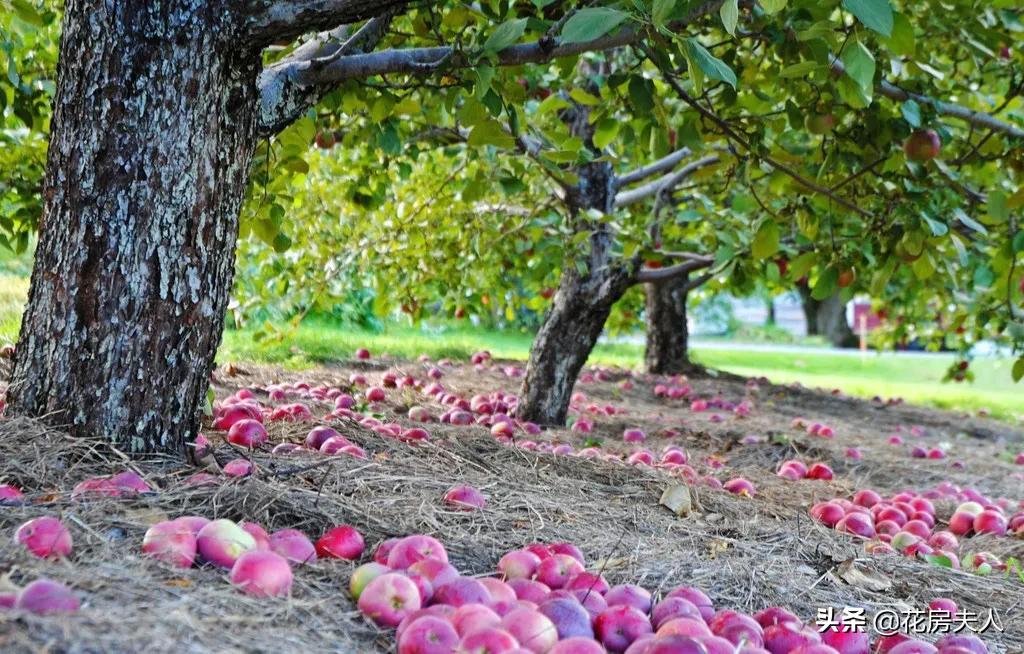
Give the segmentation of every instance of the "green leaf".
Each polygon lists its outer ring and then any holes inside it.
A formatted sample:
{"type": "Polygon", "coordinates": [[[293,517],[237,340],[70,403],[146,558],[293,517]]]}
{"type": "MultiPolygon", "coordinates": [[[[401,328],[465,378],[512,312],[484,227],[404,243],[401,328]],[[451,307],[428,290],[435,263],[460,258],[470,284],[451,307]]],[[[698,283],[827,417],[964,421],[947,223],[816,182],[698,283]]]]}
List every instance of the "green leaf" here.
{"type": "Polygon", "coordinates": [[[752,244],[752,253],[755,258],[759,260],[769,257],[778,251],[779,247],[780,231],[777,223],[771,220],[767,220],[759,228],[754,237],[752,244]]]}
{"type": "Polygon", "coordinates": [[[1024,356],[1020,356],[1016,361],[1013,366],[1011,374],[1014,382],[1019,382],[1024,376],[1024,356]]]}
{"type": "Polygon", "coordinates": [[[485,51],[490,52],[498,52],[516,43],[523,35],[527,25],[528,19],[522,18],[505,22],[498,26],[487,39],[483,46],[485,51]]]}
{"type": "Polygon", "coordinates": [[[921,109],[917,102],[911,99],[910,99],[901,104],[900,110],[903,117],[911,127],[918,128],[922,125],[921,109]]]}
{"type": "Polygon", "coordinates": [[[817,255],[813,252],[805,252],[790,262],[789,269],[789,278],[795,281],[804,277],[815,263],[817,255]]]}
{"type": "Polygon", "coordinates": [[[806,75],[823,67],[813,61],[804,61],[785,67],[779,72],[779,76],[783,78],[798,78],[808,76],[806,75]]]}
{"type": "Polygon", "coordinates": [[[11,5],[19,19],[29,24],[37,27],[41,27],[45,24],[43,18],[33,6],[25,0],[12,0],[11,5]]]}
{"type": "Polygon", "coordinates": [[[819,276],[812,291],[812,298],[819,300],[823,300],[833,295],[837,291],[838,273],[836,267],[828,266],[819,276]]]}
{"type": "Polygon", "coordinates": [[[947,225],[939,219],[933,218],[925,212],[921,210],[920,215],[927,224],[933,235],[938,237],[946,235],[949,230],[948,225],[947,225]]]}
{"type": "Polygon", "coordinates": [[[939,554],[930,554],[924,556],[925,560],[936,566],[948,568],[952,568],[953,566],[952,560],[948,556],[939,554]]]}
{"type": "Polygon", "coordinates": [[[913,27],[908,18],[902,14],[897,13],[894,17],[894,21],[891,36],[887,39],[882,40],[891,53],[898,56],[906,56],[910,57],[914,55],[916,50],[914,32],[913,27]]]}
{"type": "Polygon", "coordinates": [[[730,35],[735,36],[735,31],[738,21],[739,12],[738,9],[738,0],[725,0],[720,7],[720,15],[724,28],[730,35]]]}
{"type": "Polygon", "coordinates": [[[787,5],[787,0],[761,0],[760,4],[763,10],[769,15],[777,13],[783,9],[787,5]]]}
{"type": "Polygon", "coordinates": [[[1007,197],[1006,193],[1000,190],[995,190],[988,194],[987,204],[988,216],[997,222],[1004,222],[1008,220],[1009,216],[1009,209],[1007,205],[1007,197]]]}
{"type": "Polygon", "coordinates": [[[875,71],[875,60],[870,51],[859,42],[845,50],[841,58],[845,68],[845,73],[839,81],[839,88],[841,97],[856,108],[865,108],[870,105],[873,95],[873,79],[875,71]]]}
{"type": "Polygon", "coordinates": [[[628,87],[628,92],[633,109],[640,115],[646,114],[653,110],[654,104],[652,90],[653,86],[651,82],[639,75],[632,75],[629,80],[628,87]]]}
{"type": "Polygon", "coordinates": [[[1011,243],[1012,252],[1016,254],[1024,251],[1024,230],[1019,230],[1014,236],[1011,243]]]}
{"type": "Polygon", "coordinates": [[[730,67],[721,60],[715,57],[694,38],[690,38],[685,41],[685,49],[688,61],[694,62],[707,77],[727,83],[735,89],[738,80],[730,67]]]}
{"type": "Polygon", "coordinates": [[[561,41],[565,44],[577,43],[591,41],[609,33],[629,17],[627,13],[618,10],[605,7],[590,7],[582,9],[572,16],[565,24],[561,32],[561,41]]]}
{"type": "Polygon", "coordinates": [[[652,11],[652,21],[656,27],[660,27],[664,26],[674,11],[676,4],[676,0],[654,0],[652,11]]]}
{"type": "Polygon", "coordinates": [[[491,120],[487,120],[476,125],[472,130],[467,138],[467,142],[470,146],[493,145],[503,148],[511,148],[514,144],[514,139],[504,131],[502,127],[497,121],[491,120]]]}
{"type": "Polygon", "coordinates": [[[570,97],[578,103],[583,105],[594,106],[601,104],[601,99],[579,88],[574,88],[569,93],[570,97]]]}
{"type": "Polygon", "coordinates": [[[867,27],[887,37],[891,36],[894,23],[894,17],[892,8],[888,0],[843,0],[844,7],[852,13],[867,27]]]}
{"type": "Polygon", "coordinates": [[[969,216],[962,208],[957,207],[952,211],[956,217],[961,223],[970,228],[983,234],[988,234],[986,227],[969,216]]]}
{"type": "Polygon", "coordinates": [[[613,118],[603,118],[597,124],[593,138],[594,145],[599,149],[602,149],[612,142],[617,135],[622,122],[613,118]]]}
{"type": "Polygon", "coordinates": [[[538,116],[551,112],[570,107],[572,105],[559,94],[553,93],[540,103],[537,109],[538,116]]]}

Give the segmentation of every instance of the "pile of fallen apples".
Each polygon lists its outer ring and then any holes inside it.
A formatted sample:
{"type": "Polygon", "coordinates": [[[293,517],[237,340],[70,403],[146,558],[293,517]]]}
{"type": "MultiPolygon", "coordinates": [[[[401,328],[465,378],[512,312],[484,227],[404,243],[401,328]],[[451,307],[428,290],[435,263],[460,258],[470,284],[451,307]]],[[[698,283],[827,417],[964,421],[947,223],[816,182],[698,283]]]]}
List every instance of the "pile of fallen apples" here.
{"type": "Polygon", "coordinates": [[[948,482],[922,494],[906,490],[886,499],[871,489],[859,490],[851,499],[839,498],[817,503],[810,509],[811,516],[824,525],[866,540],[865,549],[872,554],[900,553],[946,567],[965,569],[984,575],[996,570],[1006,570],[1006,565],[996,556],[988,552],[972,552],[960,557],[960,539],[975,534],[1024,537],[1024,502],[1019,502],[1015,511],[1011,500],[1000,498],[993,501],[975,489],[961,489],[948,482]],[[949,521],[946,529],[937,529],[933,499],[952,499],[960,502],[949,521]]]}
{"type": "MultiPolygon", "coordinates": [[[[350,580],[350,591],[362,613],[382,628],[394,628],[398,654],[864,654],[986,654],[987,646],[975,635],[946,634],[934,645],[902,635],[879,637],[873,647],[868,633],[834,625],[824,630],[806,624],[784,607],[771,607],[750,615],[727,609],[716,610],[710,598],[697,587],[677,587],[658,599],[641,586],[630,584],[611,586],[599,572],[587,571],[581,550],[569,543],[535,544],[506,553],[498,563],[496,576],[466,577],[450,564],[443,544],[426,534],[385,541],[374,552],[373,561],[357,567],[350,580]]],[[[956,613],[956,604],[946,598],[934,601],[929,610],[956,613]]]]}

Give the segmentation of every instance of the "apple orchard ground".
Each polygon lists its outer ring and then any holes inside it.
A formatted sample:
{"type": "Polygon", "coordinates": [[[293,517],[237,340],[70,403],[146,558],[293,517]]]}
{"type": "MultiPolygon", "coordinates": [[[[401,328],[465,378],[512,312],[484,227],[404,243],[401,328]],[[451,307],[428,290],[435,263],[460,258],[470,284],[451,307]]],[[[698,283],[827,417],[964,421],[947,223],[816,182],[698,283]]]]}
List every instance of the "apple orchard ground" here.
{"type": "MultiPolygon", "coordinates": [[[[636,447],[622,442],[623,429],[640,426],[649,436],[645,445],[657,454],[670,441],[684,446],[696,471],[724,480],[743,475],[757,486],[756,497],[746,498],[703,487],[692,487],[696,511],[681,518],[658,504],[664,488],[678,479],[653,468],[525,451],[499,444],[484,427],[429,424],[432,440],[412,447],[346,421],[332,425],[368,452],[367,460],[314,453],[282,457],[256,452],[257,473],[211,486],[184,486],[182,481],[197,470],[177,461],[152,460],[137,466],[158,494],[72,501],[67,492],[83,478],[124,470],[126,458],[69,440],[28,420],[0,420],[0,480],[23,486],[32,503],[0,509],[0,584],[22,584],[43,575],[67,582],[84,602],[80,613],[60,618],[24,617],[0,623],[0,651],[180,652],[287,651],[393,652],[393,637],[363,620],[347,594],[347,581],[354,564],[326,560],[297,568],[294,590],[288,600],[257,600],[232,590],[223,571],[206,567],[181,571],[147,560],[140,553],[142,534],[155,521],[187,514],[258,521],[269,529],[298,528],[315,538],[332,525],[351,523],[365,535],[369,552],[381,539],[418,532],[433,534],[447,546],[453,564],[466,574],[488,574],[504,552],[537,541],[571,541],[614,583],[638,583],[655,592],[681,584],[702,586],[718,607],[752,611],[781,604],[811,623],[820,607],[924,607],[934,597],[950,597],[973,611],[996,610],[1006,631],[984,634],[993,652],[1024,652],[1023,580],[996,574],[985,578],[896,555],[869,555],[851,538],[811,521],[810,504],[871,487],[885,495],[905,489],[924,491],[945,480],[1017,501],[1024,498],[1024,469],[1006,458],[1024,449],[1024,431],[1005,422],[907,405],[889,406],[811,390],[762,384],[754,391],[742,379],[725,376],[692,379],[693,393],[687,400],[664,400],[653,395],[654,380],[637,377],[632,389],[622,390],[623,372],[613,372],[610,381],[577,384],[593,403],[624,408],[625,413],[595,418],[594,433],[584,436],[563,429],[547,431],[537,439],[579,447],[590,437],[612,452],[625,453],[636,447]],[[12,544],[10,535],[21,522],[39,515],[60,515],[72,531],[76,548],[69,561],[49,562],[34,559],[12,544]],[[785,481],[774,474],[780,462],[792,458],[829,464],[836,472],[835,481],[785,481]],[[464,482],[484,491],[488,508],[470,513],[449,510],[440,500],[446,489],[464,482]],[[750,401],[754,408],[748,417],[689,410],[692,397],[750,401]],[[834,439],[810,436],[790,424],[798,416],[833,427],[834,439]],[[945,460],[914,459],[909,448],[916,444],[947,449],[945,460]],[[914,425],[924,431],[898,447],[887,443],[888,435],[914,425]],[[853,558],[864,575],[852,577],[839,569],[853,558]],[[860,462],[845,457],[848,446],[862,449],[860,462]],[[704,463],[709,456],[725,463],[719,470],[704,463]],[[674,439],[659,435],[666,427],[680,431],[674,439]],[[765,437],[760,443],[742,444],[749,434],[765,437]]],[[[218,369],[214,387],[220,399],[241,388],[252,388],[261,402],[270,403],[262,389],[273,383],[303,381],[348,389],[349,374],[362,371],[374,384],[387,369],[425,378],[425,365],[417,362],[373,359],[295,371],[253,363],[218,369]]],[[[480,372],[463,363],[447,370],[441,384],[464,397],[497,390],[515,392],[520,380],[507,377],[500,363],[480,372]]],[[[988,550],[1004,558],[1024,558],[1024,540],[978,536],[962,540],[960,552],[988,550]]],[[[409,406],[422,403],[438,416],[441,408],[414,389],[389,389],[385,415],[404,424],[409,406]]],[[[312,423],[270,422],[271,443],[302,440],[312,423]]],[[[207,429],[220,464],[239,456],[218,431],[207,429]]],[[[331,410],[328,404],[304,400],[318,417],[331,410]]],[[[939,502],[939,523],[949,518],[953,505],[939,502]]]]}

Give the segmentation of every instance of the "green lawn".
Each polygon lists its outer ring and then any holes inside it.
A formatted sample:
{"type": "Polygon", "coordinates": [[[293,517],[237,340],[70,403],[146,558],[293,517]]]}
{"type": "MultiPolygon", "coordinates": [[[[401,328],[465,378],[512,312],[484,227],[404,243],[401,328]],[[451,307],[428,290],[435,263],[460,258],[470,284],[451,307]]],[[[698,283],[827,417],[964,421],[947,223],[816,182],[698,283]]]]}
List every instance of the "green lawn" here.
{"type": "MultiPolygon", "coordinates": [[[[696,349],[693,358],[705,365],[748,376],[765,376],[777,382],[799,381],[807,386],[837,387],[850,394],[862,396],[903,397],[906,401],[951,409],[974,410],[986,407],[994,416],[1006,419],[1020,419],[1024,414],[1024,386],[1012,384],[1010,377],[1010,360],[980,359],[971,364],[977,379],[971,384],[942,383],[941,379],[953,356],[896,356],[870,353],[863,357],[809,351],[805,353],[696,349]]],[[[218,358],[223,361],[253,360],[300,368],[322,362],[349,358],[357,348],[366,347],[373,353],[412,359],[423,352],[434,357],[466,358],[475,351],[488,348],[495,357],[526,360],[532,336],[525,334],[456,328],[417,329],[393,326],[380,333],[343,329],[324,323],[305,323],[282,340],[257,342],[246,331],[227,331],[218,358]]],[[[642,362],[642,346],[631,344],[598,345],[590,362],[634,368],[642,362]]]]}

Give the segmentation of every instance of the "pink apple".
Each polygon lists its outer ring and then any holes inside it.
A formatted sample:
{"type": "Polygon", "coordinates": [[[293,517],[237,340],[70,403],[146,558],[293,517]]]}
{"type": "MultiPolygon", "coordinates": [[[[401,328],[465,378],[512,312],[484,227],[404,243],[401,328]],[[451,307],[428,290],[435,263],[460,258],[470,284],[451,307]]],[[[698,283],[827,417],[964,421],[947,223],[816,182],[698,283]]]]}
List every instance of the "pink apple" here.
{"type": "Polygon", "coordinates": [[[707,637],[713,635],[709,627],[704,621],[693,618],[681,617],[669,620],[661,625],[656,633],[657,636],[682,635],[697,638],[707,637]]]}
{"type": "Polygon", "coordinates": [[[244,477],[250,475],[253,471],[254,467],[251,461],[241,458],[237,458],[226,463],[223,467],[223,471],[226,476],[233,477],[244,477]]]}
{"type": "Polygon", "coordinates": [[[516,594],[517,598],[524,601],[530,601],[539,604],[546,600],[552,591],[550,587],[536,580],[522,579],[512,579],[507,582],[516,594]]]}
{"type": "Polygon", "coordinates": [[[446,492],[444,496],[444,503],[459,510],[473,510],[486,508],[486,500],[482,493],[477,489],[471,486],[465,485],[453,487],[446,492]]]}
{"type": "Polygon", "coordinates": [[[821,637],[815,629],[797,624],[787,622],[768,626],[764,631],[764,648],[773,654],[785,654],[802,646],[820,643],[821,637]]]}
{"type": "Polygon", "coordinates": [[[556,628],[559,639],[566,639],[574,637],[594,638],[591,615],[577,599],[559,598],[553,598],[546,601],[539,606],[538,610],[550,620],[556,628]]]}
{"type": "Polygon", "coordinates": [[[605,599],[609,606],[622,605],[632,606],[645,613],[649,612],[651,608],[651,596],[650,592],[639,586],[631,584],[624,584],[611,587],[604,595],[605,599]]]}
{"type": "Polygon", "coordinates": [[[370,402],[383,402],[386,398],[386,393],[384,389],[380,387],[374,386],[368,388],[365,393],[366,400],[370,402]]]}
{"type": "Polygon", "coordinates": [[[1007,521],[1005,517],[1001,512],[991,509],[986,509],[977,515],[973,522],[973,530],[979,534],[990,534],[998,536],[1002,536],[1006,535],[1007,529],[1007,521]]]}
{"type": "Polygon", "coordinates": [[[881,497],[877,492],[867,489],[856,492],[852,500],[854,504],[868,508],[870,508],[882,501],[881,497]]]}
{"type": "Polygon", "coordinates": [[[68,530],[58,518],[47,516],[32,519],[19,526],[14,535],[14,542],[22,545],[32,554],[41,558],[58,558],[70,556],[72,549],[72,537],[68,530]]]}
{"type": "Polygon", "coordinates": [[[823,644],[833,648],[839,654],[870,654],[870,635],[866,632],[853,629],[844,630],[834,627],[821,633],[821,638],[823,644]]]}
{"type": "Polygon", "coordinates": [[[765,629],[769,626],[788,622],[799,626],[802,624],[798,617],[787,609],[776,606],[774,607],[769,607],[758,612],[754,615],[754,619],[765,629]]]}
{"type": "Polygon", "coordinates": [[[252,535],[230,520],[224,519],[219,519],[208,523],[200,529],[196,536],[197,551],[204,560],[219,567],[230,569],[241,555],[248,551],[256,549],[256,542],[252,535]]]}
{"type": "Polygon", "coordinates": [[[371,355],[368,349],[362,348],[358,348],[355,353],[355,358],[361,360],[366,360],[371,358],[371,355]]]}
{"type": "Polygon", "coordinates": [[[341,525],[330,529],[315,543],[316,554],[321,558],[337,558],[351,561],[360,558],[365,548],[364,538],[354,527],[347,525],[341,525]]]}
{"type": "Polygon", "coordinates": [[[406,569],[413,564],[423,559],[432,558],[438,559],[444,562],[448,562],[448,555],[442,544],[434,538],[426,535],[412,535],[401,539],[392,546],[388,554],[387,565],[393,569],[406,569]]]}
{"type": "Polygon", "coordinates": [[[823,524],[829,527],[834,527],[845,517],[846,513],[841,506],[833,502],[822,502],[813,506],[810,514],[823,524]]]}
{"type": "MultiPolygon", "coordinates": [[[[502,618],[489,607],[479,603],[469,603],[456,608],[452,607],[454,611],[450,619],[458,635],[462,637],[481,630],[499,627],[502,618]]],[[[433,606],[449,606],[436,604],[433,606]]]]}
{"type": "Polygon", "coordinates": [[[595,618],[594,623],[595,636],[607,649],[613,652],[624,652],[632,642],[646,634],[652,633],[653,629],[646,615],[634,607],[626,605],[611,606],[595,618]]]}
{"type": "Polygon", "coordinates": [[[860,513],[853,512],[847,514],[840,522],[836,524],[836,530],[848,533],[865,538],[873,538],[875,535],[875,530],[870,517],[860,513]]]}
{"type": "Polygon", "coordinates": [[[698,608],[702,617],[706,622],[714,616],[715,612],[714,606],[711,600],[701,589],[694,587],[677,587],[668,593],[665,598],[680,597],[689,601],[698,608]]]}
{"type": "Polygon", "coordinates": [[[745,643],[758,647],[763,646],[763,631],[761,626],[750,616],[730,610],[724,610],[717,613],[709,624],[713,634],[724,639],[737,646],[745,643]]]}
{"type": "Polygon", "coordinates": [[[681,597],[668,597],[655,604],[651,612],[651,621],[654,628],[657,629],[665,623],[672,619],[684,617],[694,619],[703,620],[699,609],[691,602],[681,597]]]}
{"type": "Polygon", "coordinates": [[[916,639],[912,639],[901,642],[888,650],[888,654],[935,654],[939,651],[932,644],[916,639]]]}
{"type": "Polygon", "coordinates": [[[314,450],[320,450],[326,441],[333,438],[343,438],[337,430],[327,426],[317,426],[310,430],[304,440],[305,447],[314,450]]]}
{"type": "Polygon", "coordinates": [[[541,562],[540,558],[535,554],[527,550],[514,550],[506,554],[499,560],[497,568],[506,580],[519,579],[528,579],[532,578],[541,562]]]}
{"type": "Polygon", "coordinates": [[[415,583],[405,575],[398,573],[386,573],[371,580],[362,591],[358,600],[358,607],[364,614],[382,627],[396,627],[405,616],[421,608],[421,600],[420,593],[415,583]]]}
{"type": "Polygon", "coordinates": [[[231,569],[230,578],[231,583],[247,594],[259,597],[273,597],[288,596],[293,580],[292,572],[287,560],[283,557],[271,551],[251,550],[240,555],[231,569]]]}
{"type": "Polygon", "coordinates": [[[735,478],[727,481],[722,485],[724,489],[731,493],[747,497],[752,497],[756,494],[756,490],[753,484],[749,481],[743,478],[735,478]]]}
{"type": "Polygon", "coordinates": [[[164,521],[156,523],[147,530],[143,538],[142,551],[153,558],[173,566],[181,568],[190,568],[194,563],[197,552],[197,542],[195,534],[187,523],[179,520],[164,521]]]}
{"type": "Polygon", "coordinates": [[[493,599],[485,585],[475,579],[467,577],[459,577],[435,589],[434,602],[438,604],[447,604],[452,606],[459,607],[469,604],[478,604],[489,605],[493,599]]]}
{"type": "Polygon", "coordinates": [[[354,600],[358,600],[363,591],[370,582],[382,575],[391,572],[390,568],[382,564],[375,562],[371,562],[358,566],[352,573],[349,584],[349,590],[351,595],[354,600]]]}
{"type": "Polygon", "coordinates": [[[505,630],[498,628],[487,628],[467,635],[461,640],[456,650],[456,654],[511,654],[520,648],[518,641],[505,630]]]}
{"type": "Polygon", "coordinates": [[[646,434],[641,430],[637,428],[630,428],[623,431],[623,440],[628,443],[632,443],[643,442],[646,438],[646,434]]]}
{"type": "MultiPolygon", "coordinates": [[[[426,558],[412,564],[406,569],[412,574],[422,576],[430,582],[434,588],[438,587],[456,579],[460,576],[456,568],[450,564],[435,558],[426,558]]],[[[514,597],[514,593],[510,590],[510,594],[514,597]]]]}
{"type": "Polygon", "coordinates": [[[275,532],[269,536],[269,543],[271,550],[293,563],[307,563],[317,561],[317,556],[315,547],[308,537],[301,531],[293,529],[283,529],[275,532]]]}
{"type": "Polygon", "coordinates": [[[0,485],[0,504],[10,503],[11,504],[17,503],[21,501],[23,497],[22,491],[17,487],[11,484],[4,483],[0,485]]]}
{"type": "Polygon", "coordinates": [[[451,654],[459,642],[459,636],[454,627],[448,620],[437,616],[425,615],[418,618],[405,627],[401,636],[397,638],[397,654],[451,654]]]}
{"type": "Polygon", "coordinates": [[[47,615],[61,613],[73,613],[78,611],[80,607],[79,601],[68,587],[59,582],[44,578],[40,578],[30,583],[20,590],[15,601],[14,608],[40,615],[47,615]]]}
{"type": "Polygon", "coordinates": [[[536,610],[525,608],[520,608],[512,611],[503,617],[500,627],[508,632],[524,647],[534,652],[545,653],[549,651],[560,638],[553,622],[542,613],[536,610]]]}
{"type": "Polygon", "coordinates": [[[584,571],[583,564],[575,558],[566,554],[555,554],[541,562],[537,569],[536,579],[550,588],[555,589],[563,587],[569,578],[584,571]]]}
{"type": "Polygon", "coordinates": [[[271,548],[269,535],[263,527],[257,523],[244,521],[238,525],[252,536],[256,542],[256,550],[262,550],[269,551],[271,548]]]}
{"type": "Polygon", "coordinates": [[[572,637],[560,641],[550,650],[548,654],[605,654],[606,650],[592,638],[586,637],[572,637]]]}

